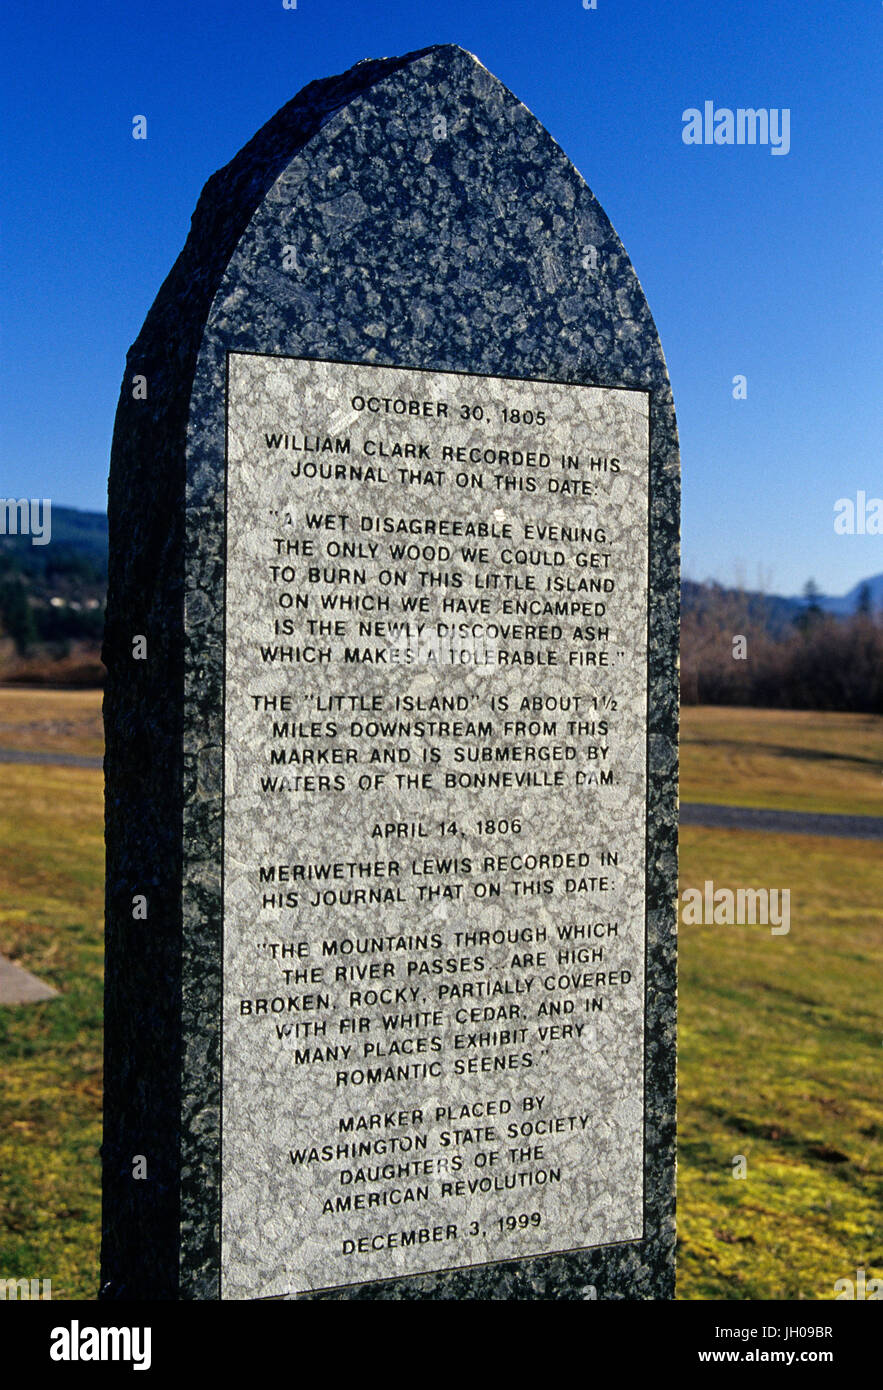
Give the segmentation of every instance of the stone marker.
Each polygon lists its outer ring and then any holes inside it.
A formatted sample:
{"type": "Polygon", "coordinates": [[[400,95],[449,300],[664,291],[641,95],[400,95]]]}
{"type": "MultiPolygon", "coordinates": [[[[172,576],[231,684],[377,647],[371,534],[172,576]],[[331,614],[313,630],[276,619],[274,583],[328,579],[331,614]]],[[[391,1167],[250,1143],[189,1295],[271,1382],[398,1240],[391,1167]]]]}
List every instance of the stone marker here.
{"type": "Polygon", "coordinates": [[[588,187],[538,121],[468,52],[446,46],[373,62],[305,88],[204,188],[187,242],[129,355],[115,430],[110,485],[111,568],[107,626],[107,1014],[103,1294],[121,1298],[656,1298],[674,1295],[676,781],[678,589],[678,452],[668,373],[646,301],[622,245],[588,187]]]}
{"type": "Polygon", "coordinates": [[[0,1005],[15,1005],[23,1003],[41,1002],[58,997],[58,991],[41,980],[30,972],[0,954],[0,1005]]]}

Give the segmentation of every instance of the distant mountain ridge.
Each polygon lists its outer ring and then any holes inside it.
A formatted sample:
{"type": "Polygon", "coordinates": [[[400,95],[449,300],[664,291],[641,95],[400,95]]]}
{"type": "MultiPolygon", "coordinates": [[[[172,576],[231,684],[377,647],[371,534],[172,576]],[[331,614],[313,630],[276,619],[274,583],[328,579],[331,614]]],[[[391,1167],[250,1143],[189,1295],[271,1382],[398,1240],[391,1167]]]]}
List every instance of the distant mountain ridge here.
{"type": "Polygon", "coordinates": [[[871,607],[875,612],[883,607],[883,572],[859,582],[843,597],[834,597],[822,596],[819,600],[820,606],[827,612],[840,616],[844,616],[855,612],[863,589],[867,588],[871,607]]]}
{"type": "Polygon", "coordinates": [[[108,521],[106,513],[83,511],[72,508],[52,506],[52,543],[84,550],[101,558],[106,569],[108,549],[108,521]]]}
{"type": "Polygon", "coordinates": [[[712,611],[714,622],[720,622],[720,599],[739,599],[739,614],[747,609],[747,617],[776,638],[793,627],[796,618],[806,606],[804,600],[763,594],[759,592],[741,592],[711,583],[701,583],[683,578],[681,585],[681,598],[682,616],[695,616],[701,619],[704,612],[712,611]]]}
{"type": "MultiPolygon", "coordinates": [[[[106,514],[53,505],[51,509],[50,543],[35,545],[30,534],[0,534],[0,560],[6,560],[5,569],[12,568],[36,580],[49,574],[63,572],[67,566],[74,572],[91,580],[106,583],[108,568],[108,523],[106,514]]],[[[5,528],[5,515],[2,519],[5,528]]]]}
{"type": "MultiPolygon", "coordinates": [[[[783,596],[756,591],[740,590],[714,583],[701,583],[684,578],[681,588],[683,613],[701,612],[711,595],[738,597],[747,604],[748,614],[776,636],[791,624],[809,606],[806,596],[783,596]]],[[[815,602],[822,611],[837,617],[848,617],[857,611],[862,592],[866,590],[870,608],[874,613],[883,610],[883,573],[858,582],[844,596],[815,595],[815,602]]]]}
{"type": "Polygon", "coordinates": [[[99,655],[103,632],[108,572],[108,530],[106,514],[58,506],[34,508],[32,536],[29,514],[25,534],[6,534],[7,527],[18,526],[21,519],[16,507],[0,507],[0,680],[4,683],[83,685],[102,685],[103,671],[99,655]]]}

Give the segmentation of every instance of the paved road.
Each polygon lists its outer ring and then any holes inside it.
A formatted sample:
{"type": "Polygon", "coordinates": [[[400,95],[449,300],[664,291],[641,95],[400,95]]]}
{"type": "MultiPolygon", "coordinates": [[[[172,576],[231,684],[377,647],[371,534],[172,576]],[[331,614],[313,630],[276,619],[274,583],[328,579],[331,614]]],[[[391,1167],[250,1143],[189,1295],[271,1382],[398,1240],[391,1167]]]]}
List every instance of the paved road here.
{"type": "MultiPolygon", "coordinates": [[[[680,806],[680,824],[713,828],[754,830],[833,837],[883,840],[883,816],[832,814],[740,807],[704,803],[682,802],[680,806]]],[[[102,758],[71,754],[0,748],[0,763],[43,765],[61,765],[81,768],[100,769],[104,766],[102,758]]]]}
{"type": "Polygon", "coordinates": [[[705,803],[682,802],[680,806],[680,824],[716,828],[770,831],[789,834],[793,833],[819,836],[878,840],[883,839],[883,816],[832,814],[728,806],[705,803]]]}
{"type": "Polygon", "coordinates": [[[41,752],[34,750],[23,750],[0,748],[0,763],[11,763],[37,765],[61,765],[81,768],[102,769],[103,759],[98,757],[79,755],[62,752],[41,752]]]}

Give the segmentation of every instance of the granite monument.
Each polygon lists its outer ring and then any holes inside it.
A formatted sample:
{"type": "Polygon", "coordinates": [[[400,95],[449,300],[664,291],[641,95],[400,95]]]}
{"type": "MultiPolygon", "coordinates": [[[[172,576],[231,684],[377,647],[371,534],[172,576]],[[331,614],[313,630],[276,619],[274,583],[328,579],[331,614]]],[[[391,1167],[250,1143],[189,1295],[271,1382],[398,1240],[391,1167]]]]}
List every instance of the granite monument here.
{"type": "Polygon", "coordinates": [[[128,356],[114,435],[109,492],[111,563],[106,640],[107,1011],[102,1295],[109,1298],[647,1299],[673,1297],[679,476],[675,418],[664,358],[642,290],[618,237],[585,182],[534,116],[469,53],[450,45],[371,62],[303,89],[204,188],[187,241],[128,356]]]}

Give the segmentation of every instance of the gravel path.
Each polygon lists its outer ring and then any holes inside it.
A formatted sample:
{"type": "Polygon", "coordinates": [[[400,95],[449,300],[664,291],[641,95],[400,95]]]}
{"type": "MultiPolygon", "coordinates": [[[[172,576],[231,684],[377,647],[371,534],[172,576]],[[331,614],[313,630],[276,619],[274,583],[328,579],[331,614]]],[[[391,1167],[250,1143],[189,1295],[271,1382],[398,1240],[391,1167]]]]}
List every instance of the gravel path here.
{"type": "Polygon", "coordinates": [[[702,803],[681,802],[679,824],[717,828],[756,830],[858,839],[883,840],[883,816],[836,814],[740,807],[702,803]]]}
{"type": "Polygon", "coordinates": [[[59,765],[95,769],[103,769],[103,758],[99,756],[89,756],[58,752],[41,752],[34,750],[25,750],[0,748],[0,763],[10,763],[40,765],[59,765]]]}

